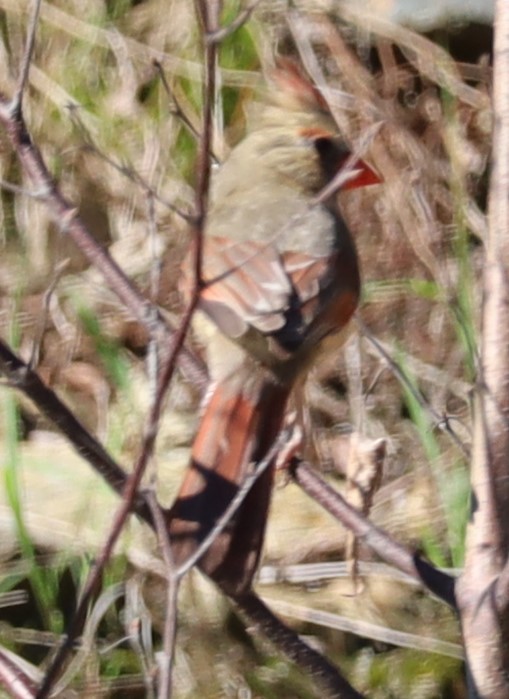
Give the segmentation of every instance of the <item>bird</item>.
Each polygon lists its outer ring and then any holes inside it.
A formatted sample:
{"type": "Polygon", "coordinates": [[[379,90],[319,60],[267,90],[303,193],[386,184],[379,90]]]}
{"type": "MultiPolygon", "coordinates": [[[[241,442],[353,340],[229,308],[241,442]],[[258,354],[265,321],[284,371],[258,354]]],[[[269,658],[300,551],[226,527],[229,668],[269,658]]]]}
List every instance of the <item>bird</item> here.
{"type": "MultiPolygon", "coordinates": [[[[192,555],[217,523],[255,464],[267,457],[283,426],[289,397],[323,353],[339,347],[348,323],[358,304],[361,284],[356,246],[340,212],[337,192],[324,190],[349,162],[352,168],[341,189],[350,189],[380,182],[378,174],[360,158],[351,163],[351,153],[341,136],[323,96],[298,65],[286,59],[272,73],[272,91],[253,127],[240,141],[214,175],[202,246],[202,269],[195,331],[204,348],[211,381],[184,478],[167,520],[175,564],[180,564],[192,555]]],[[[238,596],[250,591],[260,558],[275,471],[275,458],[257,479],[237,511],[198,561],[197,566],[229,595],[238,596]]],[[[183,298],[189,300],[195,283],[192,251],[183,264],[180,288],[183,298]]]]}

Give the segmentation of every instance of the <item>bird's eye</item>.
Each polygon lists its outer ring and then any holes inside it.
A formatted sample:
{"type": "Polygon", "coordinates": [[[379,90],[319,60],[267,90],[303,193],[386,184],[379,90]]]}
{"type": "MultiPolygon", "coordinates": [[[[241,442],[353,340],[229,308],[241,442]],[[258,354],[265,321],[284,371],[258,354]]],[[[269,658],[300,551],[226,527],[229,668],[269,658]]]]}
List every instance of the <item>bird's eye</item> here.
{"type": "Polygon", "coordinates": [[[328,179],[332,179],[341,167],[350,153],[344,144],[334,137],[321,136],[314,139],[313,144],[318,154],[323,171],[328,179]]]}
{"type": "Polygon", "coordinates": [[[314,139],[314,146],[321,157],[325,156],[333,150],[334,150],[335,146],[333,139],[329,137],[322,136],[314,139]]]}

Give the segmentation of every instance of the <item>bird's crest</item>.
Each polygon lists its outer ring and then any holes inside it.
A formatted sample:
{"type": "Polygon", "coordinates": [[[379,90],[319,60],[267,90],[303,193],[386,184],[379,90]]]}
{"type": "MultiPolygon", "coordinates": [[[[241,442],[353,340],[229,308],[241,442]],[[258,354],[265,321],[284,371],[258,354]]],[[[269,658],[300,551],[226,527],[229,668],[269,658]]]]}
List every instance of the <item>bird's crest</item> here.
{"type": "Polygon", "coordinates": [[[329,112],[328,104],[319,90],[304,73],[302,68],[292,59],[287,57],[280,57],[277,62],[277,65],[270,75],[271,80],[277,89],[276,98],[279,103],[284,107],[288,109],[299,110],[318,110],[324,112],[329,112]]]}

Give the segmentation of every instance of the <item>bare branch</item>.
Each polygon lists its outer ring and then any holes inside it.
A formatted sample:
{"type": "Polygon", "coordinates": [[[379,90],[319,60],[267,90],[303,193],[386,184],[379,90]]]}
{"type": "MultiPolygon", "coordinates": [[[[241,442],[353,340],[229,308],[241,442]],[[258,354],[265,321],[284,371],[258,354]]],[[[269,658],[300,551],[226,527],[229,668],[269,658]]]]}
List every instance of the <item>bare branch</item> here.
{"type": "Polygon", "coordinates": [[[16,91],[10,105],[13,115],[18,118],[21,117],[23,96],[28,82],[28,76],[35,46],[35,39],[39,18],[40,11],[42,0],[34,0],[28,28],[28,32],[22,61],[16,91]]]}
{"type": "Polygon", "coordinates": [[[196,550],[179,568],[177,572],[178,576],[182,577],[189,571],[211,546],[232,519],[256,481],[258,480],[263,473],[274,461],[278,453],[283,447],[288,437],[283,431],[267,453],[264,459],[255,465],[252,472],[247,476],[236,492],[230,503],[207,536],[205,537],[196,550]]]}
{"type": "Polygon", "coordinates": [[[455,607],[454,586],[454,579],[423,560],[404,546],[398,543],[384,531],[373,524],[357,510],[350,505],[339,493],[334,490],[315,472],[309,464],[295,460],[290,464],[290,472],[295,481],[312,497],[323,507],[341,522],[385,561],[393,565],[401,571],[409,575],[429,589],[435,594],[450,605],[455,607]]]}
{"type": "MultiPolygon", "coordinates": [[[[69,440],[80,455],[88,461],[115,491],[120,494],[125,486],[127,474],[112,458],[104,448],[90,433],[59,398],[26,363],[16,356],[4,342],[0,339],[0,372],[6,376],[11,386],[21,391],[36,404],[42,413],[46,415],[69,440]]],[[[135,512],[147,521],[151,520],[144,497],[140,495],[133,506],[135,512]]]]}
{"type": "Polygon", "coordinates": [[[20,658],[18,663],[18,658],[11,652],[0,647],[0,683],[9,693],[9,695],[15,699],[35,699],[36,695],[36,683],[33,678],[28,675],[24,668],[25,662],[20,658]]]}
{"type": "Polygon", "coordinates": [[[158,194],[150,184],[132,167],[128,165],[119,163],[110,156],[104,152],[95,144],[89,131],[77,115],[77,110],[73,107],[69,107],[73,122],[80,132],[85,142],[85,148],[117,171],[125,177],[137,185],[149,196],[160,203],[188,223],[194,223],[194,217],[192,213],[184,211],[170,201],[158,194]]]}
{"type": "MultiPolygon", "coordinates": [[[[199,290],[202,283],[202,265],[203,233],[206,220],[211,170],[210,155],[212,148],[213,126],[213,111],[216,94],[216,74],[217,46],[215,42],[205,43],[204,54],[205,79],[204,83],[203,126],[198,152],[196,199],[195,247],[194,256],[195,284],[199,290]]],[[[197,0],[197,14],[205,36],[217,30],[221,5],[219,1],[208,2],[204,0],[197,0]]]]}
{"type": "MultiPolygon", "coordinates": [[[[160,345],[170,352],[174,342],[173,331],[158,310],[143,296],[107,251],[97,243],[86,227],[75,209],[62,194],[43,161],[40,151],[33,143],[27,130],[21,114],[17,116],[13,115],[9,101],[0,100],[0,121],[4,126],[12,146],[16,153],[25,172],[38,191],[42,192],[54,221],[62,233],[68,235],[87,258],[103,275],[107,283],[125,305],[149,330],[153,330],[153,317],[156,316],[155,332],[160,345]]],[[[206,384],[206,371],[202,362],[186,348],[179,356],[179,362],[184,372],[192,382],[201,387],[206,384]]]]}
{"type": "Polygon", "coordinates": [[[497,699],[509,696],[508,668],[509,664],[509,520],[507,516],[509,505],[509,393],[507,389],[509,373],[509,4],[504,0],[497,0],[496,7],[494,52],[494,85],[493,89],[494,133],[489,203],[489,232],[487,238],[483,285],[481,360],[475,407],[474,442],[472,469],[473,510],[467,533],[465,569],[458,582],[458,600],[468,661],[473,683],[486,699],[497,699]]]}
{"type": "Polygon", "coordinates": [[[230,24],[213,32],[208,33],[206,36],[206,42],[219,43],[231,35],[246,23],[250,18],[256,7],[260,4],[260,0],[252,0],[252,2],[238,14],[236,18],[230,22],[230,24]]]}
{"type": "Polygon", "coordinates": [[[180,579],[176,570],[171,549],[169,530],[153,492],[148,496],[156,532],[164,561],[167,575],[166,606],[163,639],[163,651],[159,666],[158,699],[167,699],[171,698],[172,684],[173,664],[177,625],[178,608],[177,604],[180,579]]]}
{"type": "Polygon", "coordinates": [[[115,515],[109,535],[86,582],[80,601],[69,627],[66,638],[56,654],[46,674],[37,698],[42,699],[47,696],[76,637],[80,632],[85,619],[89,602],[100,582],[103,570],[110,559],[115,545],[139,496],[139,487],[154,448],[165,395],[177,366],[177,358],[182,349],[198,297],[195,294],[184,316],[174,339],[174,345],[163,366],[159,377],[154,400],[146,422],[145,435],[141,451],[132,473],[128,477],[122,493],[122,501],[115,515]]]}
{"type": "Polygon", "coordinates": [[[373,335],[357,313],[355,316],[355,321],[362,334],[375,349],[378,354],[382,357],[398,380],[412,395],[422,408],[429,414],[433,421],[435,426],[439,426],[443,431],[447,433],[466,458],[470,458],[470,450],[460,438],[454,430],[451,424],[451,420],[446,418],[442,414],[438,413],[420,391],[416,389],[409,380],[405,373],[390,355],[381,342],[373,335]]]}
{"type": "Polygon", "coordinates": [[[311,678],[324,689],[328,698],[333,699],[364,699],[364,696],[355,690],[342,675],[336,667],[317,651],[309,646],[291,629],[284,624],[277,618],[257,595],[252,592],[233,599],[235,603],[254,625],[256,629],[260,630],[299,667],[308,673],[311,678]]]}

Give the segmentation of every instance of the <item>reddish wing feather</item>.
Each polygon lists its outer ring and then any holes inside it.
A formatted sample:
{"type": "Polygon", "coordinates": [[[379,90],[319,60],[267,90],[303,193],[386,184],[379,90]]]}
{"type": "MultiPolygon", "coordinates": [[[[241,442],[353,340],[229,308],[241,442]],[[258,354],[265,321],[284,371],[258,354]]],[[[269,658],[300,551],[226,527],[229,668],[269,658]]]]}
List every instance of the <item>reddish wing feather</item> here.
{"type": "MultiPolygon", "coordinates": [[[[288,309],[290,296],[297,294],[302,304],[306,304],[306,320],[311,321],[315,305],[307,303],[314,298],[318,299],[319,281],[323,276],[329,263],[325,258],[319,258],[297,252],[286,252],[281,256],[274,246],[251,241],[238,243],[222,237],[208,237],[204,248],[205,286],[201,293],[200,306],[227,336],[240,337],[251,326],[264,333],[276,332],[286,324],[285,313],[288,309]]],[[[184,278],[180,288],[187,297],[192,287],[192,267],[189,255],[184,265],[184,278]]]]}

